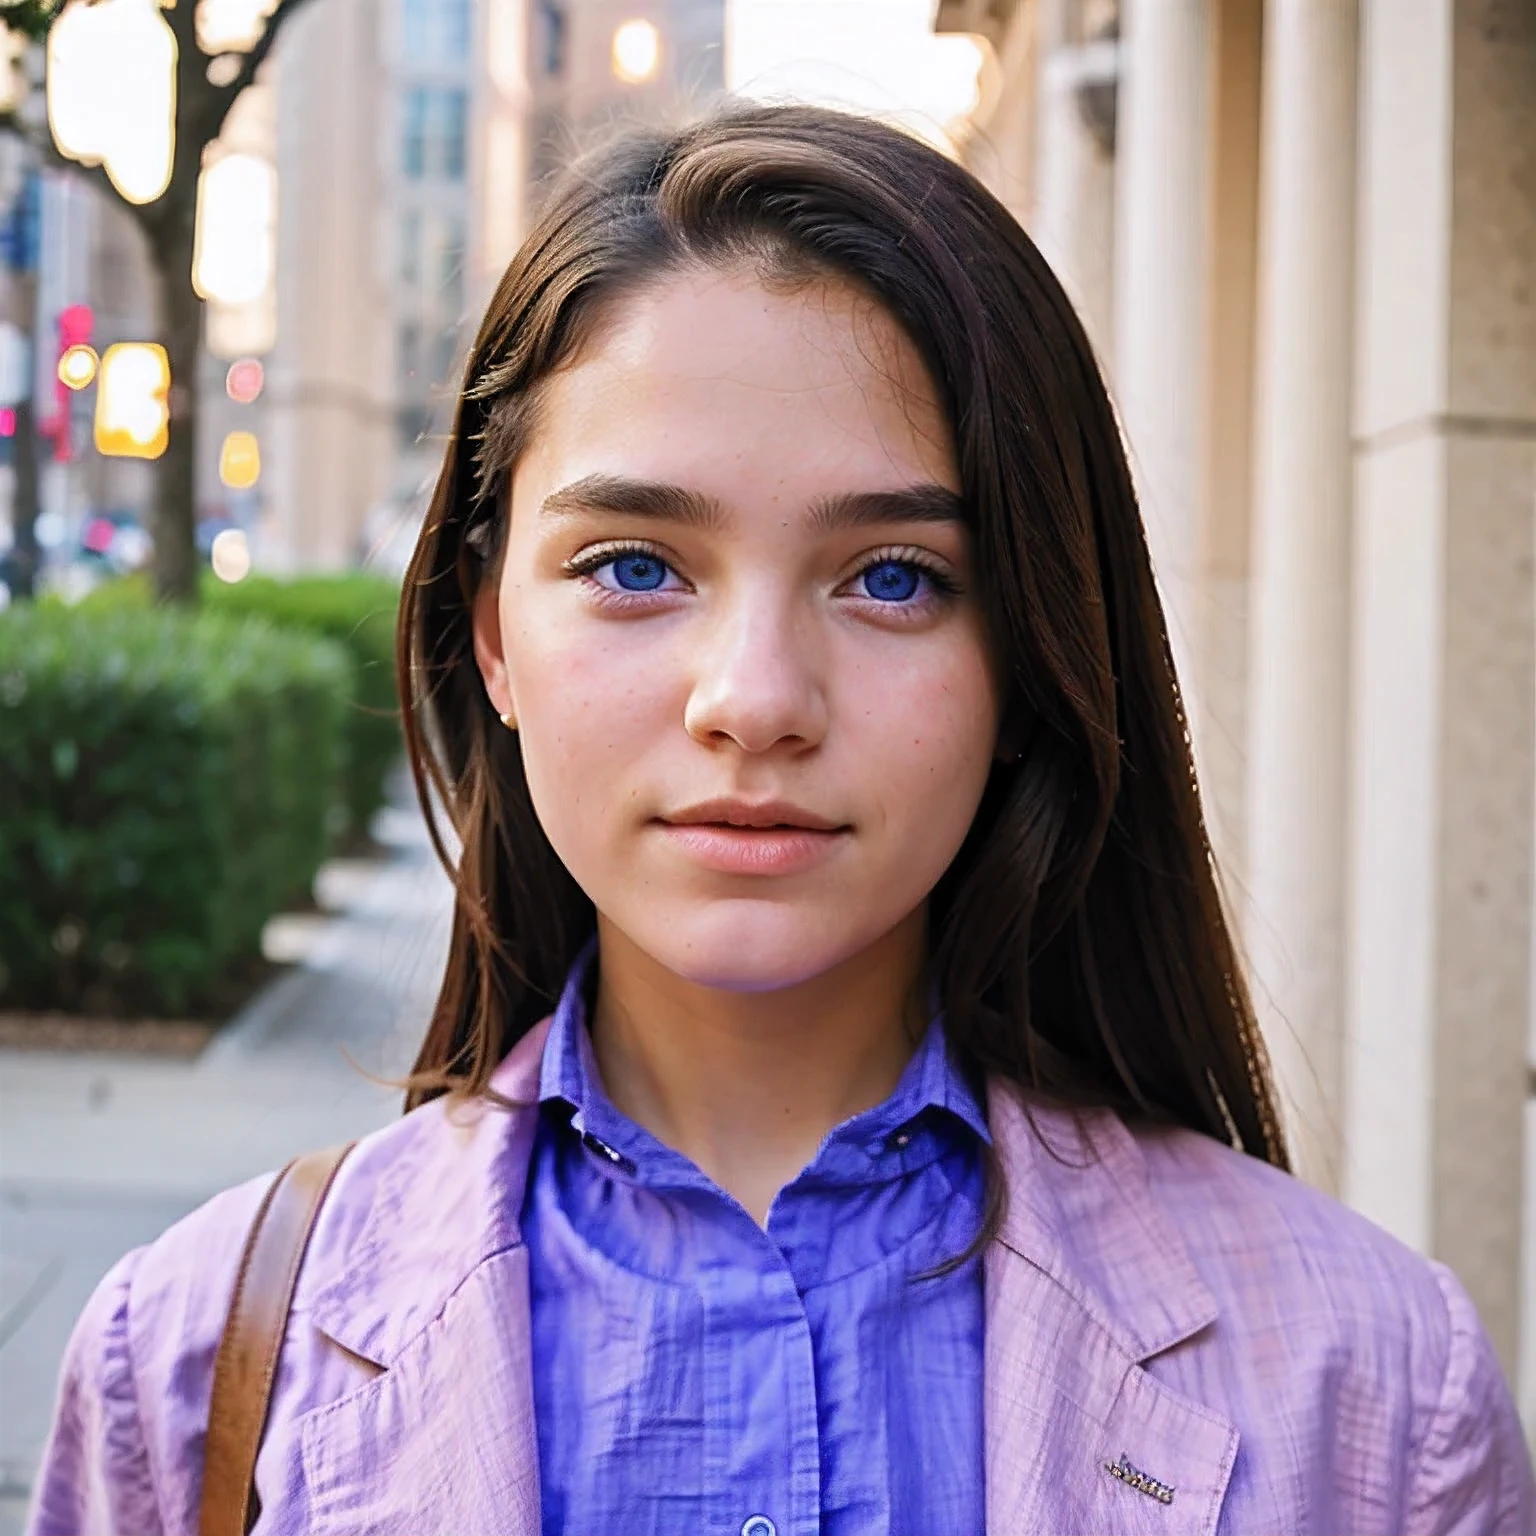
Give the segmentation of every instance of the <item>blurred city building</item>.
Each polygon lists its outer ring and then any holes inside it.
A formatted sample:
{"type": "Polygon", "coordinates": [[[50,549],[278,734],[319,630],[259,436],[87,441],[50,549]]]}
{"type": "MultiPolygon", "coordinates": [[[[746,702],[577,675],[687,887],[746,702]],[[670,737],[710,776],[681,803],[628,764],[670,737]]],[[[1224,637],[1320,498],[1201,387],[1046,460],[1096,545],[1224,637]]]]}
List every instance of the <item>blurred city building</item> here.
{"type": "Polygon", "coordinates": [[[1471,1290],[1536,1425],[1536,1047],[1532,1047],[1533,827],[1536,823],[1536,10],[1488,0],[954,0],[941,0],[936,27],[988,37],[998,68],[973,118],[966,156],[1031,230],[1076,299],[1107,368],[1131,442],[1224,877],[1257,975],[1257,997],[1303,1170],[1416,1247],[1449,1261],[1471,1290]]]}
{"type": "MultiPolygon", "coordinates": [[[[253,489],[260,509],[256,550],[259,563],[272,569],[335,568],[356,563],[370,513],[392,490],[397,379],[390,362],[396,292],[391,281],[393,234],[385,216],[399,175],[395,107],[401,84],[389,47],[398,0],[310,0],[286,26],[268,66],[267,81],[274,96],[272,154],[277,170],[277,255],[275,271],[275,344],[266,362],[262,476],[253,489]]],[[[205,464],[219,446],[211,430],[201,443],[205,464]]]]}
{"type": "Polygon", "coordinates": [[[530,0],[528,157],[526,171],[531,208],[552,175],[612,123],[636,120],[679,121],[705,107],[724,87],[725,0],[530,0]]]}
{"type": "Polygon", "coordinates": [[[454,385],[466,315],[465,263],[471,207],[470,150],[474,0],[391,0],[391,130],[386,136],[385,232],[388,250],[394,395],[392,504],[403,507],[419,497],[436,472],[441,456],[439,440],[454,385]]]}

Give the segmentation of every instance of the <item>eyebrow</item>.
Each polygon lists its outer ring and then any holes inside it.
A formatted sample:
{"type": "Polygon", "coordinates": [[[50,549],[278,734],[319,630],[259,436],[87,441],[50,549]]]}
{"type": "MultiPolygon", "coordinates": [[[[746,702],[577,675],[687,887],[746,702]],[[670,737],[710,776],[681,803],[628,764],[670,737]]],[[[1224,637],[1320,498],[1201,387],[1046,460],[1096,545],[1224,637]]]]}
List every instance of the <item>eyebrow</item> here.
{"type": "Polygon", "coordinates": [[[548,495],[540,506],[543,514],[566,517],[584,512],[603,512],[671,521],[703,529],[715,528],[725,519],[724,507],[715,499],[695,490],[659,482],[601,473],[588,475],[548,495]]]}
{"type": "Polygon", "coordinates": [[[817,531],[828,532],[892,523],[919,523],[964,524],[964,501],[960,495],[937,483],[924,482],[889,491],[843,493],[818,500],[812,507],[812,522],[817,531]]]}
{"type": "MultiPolygon", "coordinates": [[[[669,521],[707,531],[718,528],[726,519],[725,507],[715,498],[697,490],[655,481],[601,473],[588,475],[548,495],[541,504],[541,513],[564,517],[585,512],[602,512],[669,521]]],[[[824,533],[891,523],[964,523],[964,501],[957,493],[937,483],[923,482],[892,490],[840,493],[818,499],[811,507],[811,524],[816,531],[824,533]]]]}

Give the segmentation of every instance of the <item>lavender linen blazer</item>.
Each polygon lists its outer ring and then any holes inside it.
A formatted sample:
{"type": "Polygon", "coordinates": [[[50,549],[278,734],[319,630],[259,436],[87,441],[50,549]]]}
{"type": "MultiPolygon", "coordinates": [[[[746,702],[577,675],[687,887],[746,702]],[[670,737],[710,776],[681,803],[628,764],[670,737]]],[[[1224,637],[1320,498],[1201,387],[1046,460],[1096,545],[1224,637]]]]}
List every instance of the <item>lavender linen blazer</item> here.
{"type": "MultiPolygon", "coordinates": [[[[1305,1185],[1192,1132],[1129,1130],[1109,1112],[1077,1117],[1036,1107],[1031,1124],[1012,1093],[994,1086],[989,1114],[1011,1194],[1006,1221],[985,1257],[987,1323],[984,1391],[987,1531],[993,1536],[1190,1536],[1214,1532],[1285,1536],[1527,1536],[1536,1531],[1536,1488],[1509,1396],[1471,1305],[1453,1277],[1305,1185]],[[1130,1467],[1164,1487],[1126,1481],[1130,1467]]],[[[517,1229],[537,1112],[432,1103],[368,1139],[349,1158],[324,1212],[302,1275],[257,1475],[263,1536],[537,1536],[541,1509],[530,1375],[528,1260],[517,1229]]],[[[120,1264],[103,1282],[73,1334],[30,1527],[35,1536],[195,1536],[211,1366],[243,1239],[267,1180],[226,1192],[120,1264]]],[[[518,1045],[493,1079],[499,1093],[526,1105],[536,1100],[542,1027],[518,1045]]]]}

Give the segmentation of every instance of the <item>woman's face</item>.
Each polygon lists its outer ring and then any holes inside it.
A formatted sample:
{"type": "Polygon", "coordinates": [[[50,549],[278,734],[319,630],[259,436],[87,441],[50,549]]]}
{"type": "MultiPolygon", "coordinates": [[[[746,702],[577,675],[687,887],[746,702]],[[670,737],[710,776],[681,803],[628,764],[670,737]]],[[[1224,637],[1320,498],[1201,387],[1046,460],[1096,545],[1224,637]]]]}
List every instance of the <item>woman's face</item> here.
{"type": "Polygon", "coordinates": [[[923,905],[969,829],[997,746],[998,710],[948,427],[916,350],[872,302],[835,283],[771,292],[745,272],[673,274],[616,305],[576,361],[548,381],[534,434],[515,471],[502,575],[476,601],[476,650],[494,708],[515,714],[531,798],[550,842],[605,921],[676,976],[710,988],[765,992],[826,974],[908,923],[921,944],[923,905]]]}

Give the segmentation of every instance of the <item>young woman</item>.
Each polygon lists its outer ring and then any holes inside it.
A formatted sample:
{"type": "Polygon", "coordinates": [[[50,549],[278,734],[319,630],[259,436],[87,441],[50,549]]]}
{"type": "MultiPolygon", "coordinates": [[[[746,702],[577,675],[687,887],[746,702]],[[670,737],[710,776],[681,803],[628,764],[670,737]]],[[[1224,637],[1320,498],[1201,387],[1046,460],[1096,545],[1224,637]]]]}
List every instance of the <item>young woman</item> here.
{"type": "MultiPolygon", "coordinates": [[[[1079,322],[1029,238],[966,171],[882,125],[810,110],[761,108],[621,144],[565,180],[503,279],[473,350],[441,479],[406,584],[400,641],[407,738],[424,806],[447,805],[459,851],[453,948],[403,1120],[355,1148],[329,1192],[299,1275],[255,1475],[260,1533],[800,1536],[1115,1533],[1530,1533],[1536,1526],[1530,1464],[1498,1365],[1457,1280],[1289,1176],[1262,1050],[1217,893],[1161,611],[1114,414],[1079,322]]],[[[189,1536],[197,1527],[214,1359],[264,1180],[224,1194],[107,1276],[72,1340],[32,1530],[189,1536]]]]}

